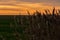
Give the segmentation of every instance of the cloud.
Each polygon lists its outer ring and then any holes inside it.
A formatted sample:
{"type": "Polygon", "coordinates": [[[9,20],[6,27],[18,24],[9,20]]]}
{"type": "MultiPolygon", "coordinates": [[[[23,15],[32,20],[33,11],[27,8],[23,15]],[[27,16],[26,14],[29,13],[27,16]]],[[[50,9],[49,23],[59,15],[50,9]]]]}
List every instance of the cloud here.
{"type": "MultiPolygon", "coordinates": [[[[18,13],[19,15],[19,12],[23,12],[26,13],[26,9],[27,10],[31,12],[35,11],[34,12],[37,10],[41,11],[41,10],[50,8],[50,10],[53,6],[59,6],[59,8],[60,8],[60,5],[59,5],[60,3],[59,4],[60,0],[0,0],[0,13],[7,13],[8,14],[9,13],[13,14],[11,13],[18,13]],[[3,11],[4,11],[5,12],[3,12],[3,11]]],[[[58,8],[58,7],[57,7],[57,8],[58,8]]]]}
{"type": "Polygon", "coordinates": [[[0,0],[0,6],[1,4],[4,5],[2,4],[6,5],[4,4],[9,5],[13,5],[18,4],[23,2],[24,3],[28,3],[26,2],[31,3],[44,3],[44,4],[49,6],[50,5],[56,6],[60,6],[60,0],[0,0]]]}
{"type": "Polygon", "coordinates": [[[30,2],[60,2],[60,0],[17,0],[15,1],[19,1],[30,2]]]}

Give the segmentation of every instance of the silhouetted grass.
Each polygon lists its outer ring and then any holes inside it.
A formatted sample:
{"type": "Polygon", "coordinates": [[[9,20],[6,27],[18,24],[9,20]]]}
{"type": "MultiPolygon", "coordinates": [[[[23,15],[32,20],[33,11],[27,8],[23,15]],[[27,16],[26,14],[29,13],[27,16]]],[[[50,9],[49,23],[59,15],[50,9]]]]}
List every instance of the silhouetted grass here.
{"type": "Polygon", "coordinates": [[[60,40],[59,36],[60,38],[60,10],[55,10],[55,7],[52,12],[52,15],[49,10],[45,10],[45,14],[44,12],[42,16],[41,13],[37,11],[36,10],[35,14],[31,15],[30,14],[28,11],[28,15],[20,15],[16,16],[18,15],[13,16],[9,15],[11,16],[0,16],[0,40],[60,40]],[[56,11],[56,15],[55,13],[56,11]],[[58,12],[57,13],[57,11],[58,11],[58,12]]]}

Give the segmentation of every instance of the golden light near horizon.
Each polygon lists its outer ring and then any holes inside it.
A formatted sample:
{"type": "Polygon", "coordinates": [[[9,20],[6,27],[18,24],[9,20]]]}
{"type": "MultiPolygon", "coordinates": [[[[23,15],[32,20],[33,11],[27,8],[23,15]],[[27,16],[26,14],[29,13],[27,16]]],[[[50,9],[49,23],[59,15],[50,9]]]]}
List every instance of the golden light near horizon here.
{"type": "MultiPolygon", "coordinates": [[[[27,15],[27,9],[32,15],[35,11],[36,13],[36,10],[40,12],[42,12],[46,9],[52,10],[53,8],[53,6],[51,5],[46,5],[46,3],[37,3],[25,2],[20,2],[22,1],[18,2],[15,0],[11,0],[7,2],[0,2],[0,15],[27,15]]],[[[56,9],[60,9],[60,6],[56,6],[55,5],[56,9]]]]}

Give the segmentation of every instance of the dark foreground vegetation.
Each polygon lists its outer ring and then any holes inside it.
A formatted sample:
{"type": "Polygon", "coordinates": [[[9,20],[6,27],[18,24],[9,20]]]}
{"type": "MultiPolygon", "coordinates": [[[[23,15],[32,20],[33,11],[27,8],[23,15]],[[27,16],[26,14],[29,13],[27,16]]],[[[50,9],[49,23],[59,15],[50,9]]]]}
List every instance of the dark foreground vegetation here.
{"type": "MultiPolygon", "coordinates": [[[[37,14],[29,15],[19,15],[17,16],[18,15],[12,16],[0,16],[0,40],[60,40],[60,14],[59,16],[60,12],[59,9],[57,13],[56,11],[56,14],[54,14],[55,10],[54,8],[51,15],[48,11],[45,10],[46,14],[45,16],[45,14],[41,15],[37,10],[36,13],[37,14]],[[48,15],[48,13],[49,13],[49,14],[48,15]]],[[[28,12],[28,14],[29,14],[29,13],[28,12]]]]}

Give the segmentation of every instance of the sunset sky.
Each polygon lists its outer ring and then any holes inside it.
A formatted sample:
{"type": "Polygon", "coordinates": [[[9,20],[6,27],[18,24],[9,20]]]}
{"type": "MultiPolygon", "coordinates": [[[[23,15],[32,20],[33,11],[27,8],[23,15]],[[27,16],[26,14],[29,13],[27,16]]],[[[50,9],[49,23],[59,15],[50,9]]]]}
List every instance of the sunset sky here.
{"type": "Polygon", "coordinates": [[[43,10],[48,9],[52,10],[53,7],[57,8],[55,9],[60,9],[60,0],[0,0],[0,15],[14,15],[25,14],[23,15],[27,14],[27,10],[31,13],[35,12],[37,10],[42,12],[43,10]]]}

